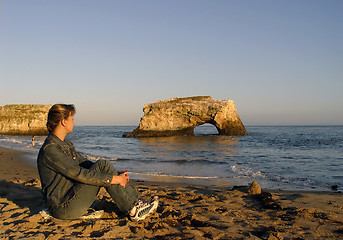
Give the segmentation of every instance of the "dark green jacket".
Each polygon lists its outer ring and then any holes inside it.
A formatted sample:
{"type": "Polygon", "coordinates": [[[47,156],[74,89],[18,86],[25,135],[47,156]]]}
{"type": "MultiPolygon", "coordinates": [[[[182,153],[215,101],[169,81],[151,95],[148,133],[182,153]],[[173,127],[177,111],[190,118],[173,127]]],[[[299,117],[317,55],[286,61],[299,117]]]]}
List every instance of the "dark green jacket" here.
{"type": "Polygon", "coordinates": [[[89,170],[86,166],[92,163],[81,156],[75,149],[72,143],[67,140],[62,141],[51,132],[46,139],[38,154],[37,164],[42,186],[43,195],[50,208],[63,203],[73,196],[73,191],[72,186],[77,183],[109,187],[113,175],[109,174],[105,174],[89,170]]]}

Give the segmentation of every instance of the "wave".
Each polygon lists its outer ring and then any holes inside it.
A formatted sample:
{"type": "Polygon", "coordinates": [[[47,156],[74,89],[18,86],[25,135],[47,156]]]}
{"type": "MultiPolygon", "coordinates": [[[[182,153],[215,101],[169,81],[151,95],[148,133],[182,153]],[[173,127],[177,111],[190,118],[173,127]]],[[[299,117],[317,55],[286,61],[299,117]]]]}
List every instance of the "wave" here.
{"type": "Polygon", "coordinates": [[[100,160],[106,160],[119,162],[122,161],[144,161],[144,163],[157,163],[155,162],[164,163],[170,163],[179,165],[188,164],[192,164],[209,165],[214,164],[212,165],[223,164],[227,164],[227,162],[217,161],[208,160],[204,159],[188,159],[172,160],[168,160],[154,159],[156,158],[150,159],[140,159],[120,158],[113,158],[98,156],[82,153],[83,156],[89,160],[93,161],[100,160]]]}
{"type": "Polygon", "coordinates": [[[234,176],[234,178],[238,178],[255,179],[263,181],[267,181],[271,183],[279,184],[283,184],[301,187],[314,188],[320,187],[324,188],[327,187],[320,183],[320,182],[306,178],[300,177],[292,177],[276,175],[269,174],[263,173],[260,171],[255,171],[248,167],[239,166],[233,165],[235,166],[231,166],[231,170],[238,176],[234,176]]]}
{"type": "Polygon", "coordinates": [[[250,168],[249,167],[239,166],[234,165],[230,167],[233,172],[241,177],[250,177],[254,178],[258,177],[260,178],[264,178],[264,175],[260,172],[262,171],[254,171],[250,168]]]}
{"type": "Polygon", "coordinates": [[[203,164],[207,165],[216,164],[227,164],[227,162],[220,161],[216,161],[204,159],[182,159],[178,160],[167,160],[162,162],[169,163],[173,163],[182,165],[183,164],[203,164]]]}
{"type": "Polygon", "coordinates": [[[297,177],[298,178],[294,178],[285,176],[280,176],[274,175],[276,176],[269,176],[266,178],[267,180],[285,184],[290,185],[305,187],[313,188],[322,187],[326,187],[324,186],[320,186],[322,185],[318,182],[310,179],[297,177]]]}
{"type": "Polygon", "coordinates": [[[134,175],[146,176],[151,177],[157,177],[170,178],[187,179],[196,179],[202,180],[209,179],[217,179],[220,177],[216,176],[209,177],[199,176],[193,176],[177,175],[167,174],[163,172],[147,172],[143,173],[133,172],[129,172],[129,174],[134,175]]]}
{"type": "Polygon", "coordinates": [[[191,179],[217,179],[220,177],[216,176],[209,177],[199,176],[188,176],[174,175],[168,174],[161,172],[149,172],[143,173],[129,172],[129,174],[140,175],[153,176],[173,178],[191,179]]]}
{"type": "Polygon", "coordinates": [[[38,151],[44,142],[45,138],[44,136],[36,136],[35,139],[35,144],[36,145],[32,146],[32,136],[0,136],[0,146],[10,149],[21,151],[38,153],[38,151]]]}
{"type": "Polygon", "coordinates": [[[116,161],[119,159],[117,158],[110,158],[95,156],[90,155],[82,154],[84,158],[88,159],[86,160],[94,161],[103,160],[116,161]]]}

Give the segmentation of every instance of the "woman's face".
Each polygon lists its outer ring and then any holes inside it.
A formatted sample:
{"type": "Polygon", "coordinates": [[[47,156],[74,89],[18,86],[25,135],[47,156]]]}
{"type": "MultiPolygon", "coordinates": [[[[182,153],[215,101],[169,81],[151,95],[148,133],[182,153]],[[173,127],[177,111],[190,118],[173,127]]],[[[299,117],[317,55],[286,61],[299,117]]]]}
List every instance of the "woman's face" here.
{"type": "Polygon", "coordinates": [[[73,128],[75,124],[74,121],[74,116],[72,115],[68,115],[70,116],[66,119],[65,120],[65,127],[67,134],[71,133],[73,132],[73,128]]]}

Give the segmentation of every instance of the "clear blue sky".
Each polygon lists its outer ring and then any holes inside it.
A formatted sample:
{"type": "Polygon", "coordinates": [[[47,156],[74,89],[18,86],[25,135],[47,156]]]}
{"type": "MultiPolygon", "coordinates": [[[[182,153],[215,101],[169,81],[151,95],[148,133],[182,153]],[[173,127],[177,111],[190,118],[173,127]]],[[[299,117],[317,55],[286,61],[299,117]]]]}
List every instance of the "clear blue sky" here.
{"type": "Polygon", "coordinates": [[[137,125],[143,115],[142,105],[163,99],[201,95],[209,95],[216,99],[234,99],[243,124],[343,124],[343,0],[244,1],[238,0],[183,0],[157,1],[76,0],[1,0],[0,55],[0,105],[11,104],[37,104],[74,103],[77,108],[76,122],[80,125],[137,125]]]}

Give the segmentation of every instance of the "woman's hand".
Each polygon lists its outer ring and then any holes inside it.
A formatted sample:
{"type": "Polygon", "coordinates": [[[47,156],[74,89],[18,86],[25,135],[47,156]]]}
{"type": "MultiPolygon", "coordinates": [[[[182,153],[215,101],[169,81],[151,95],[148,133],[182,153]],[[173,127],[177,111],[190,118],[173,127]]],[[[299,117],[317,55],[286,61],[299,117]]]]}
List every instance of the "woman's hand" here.
{"type": "Polygon", "coordinates": [[[125,172],[117,176],[114,175],[112,178],[111,184],[118,184],[125,188],[127,184],[129,181],[129,177],[127,171],[125,171],[125,172]]]}

